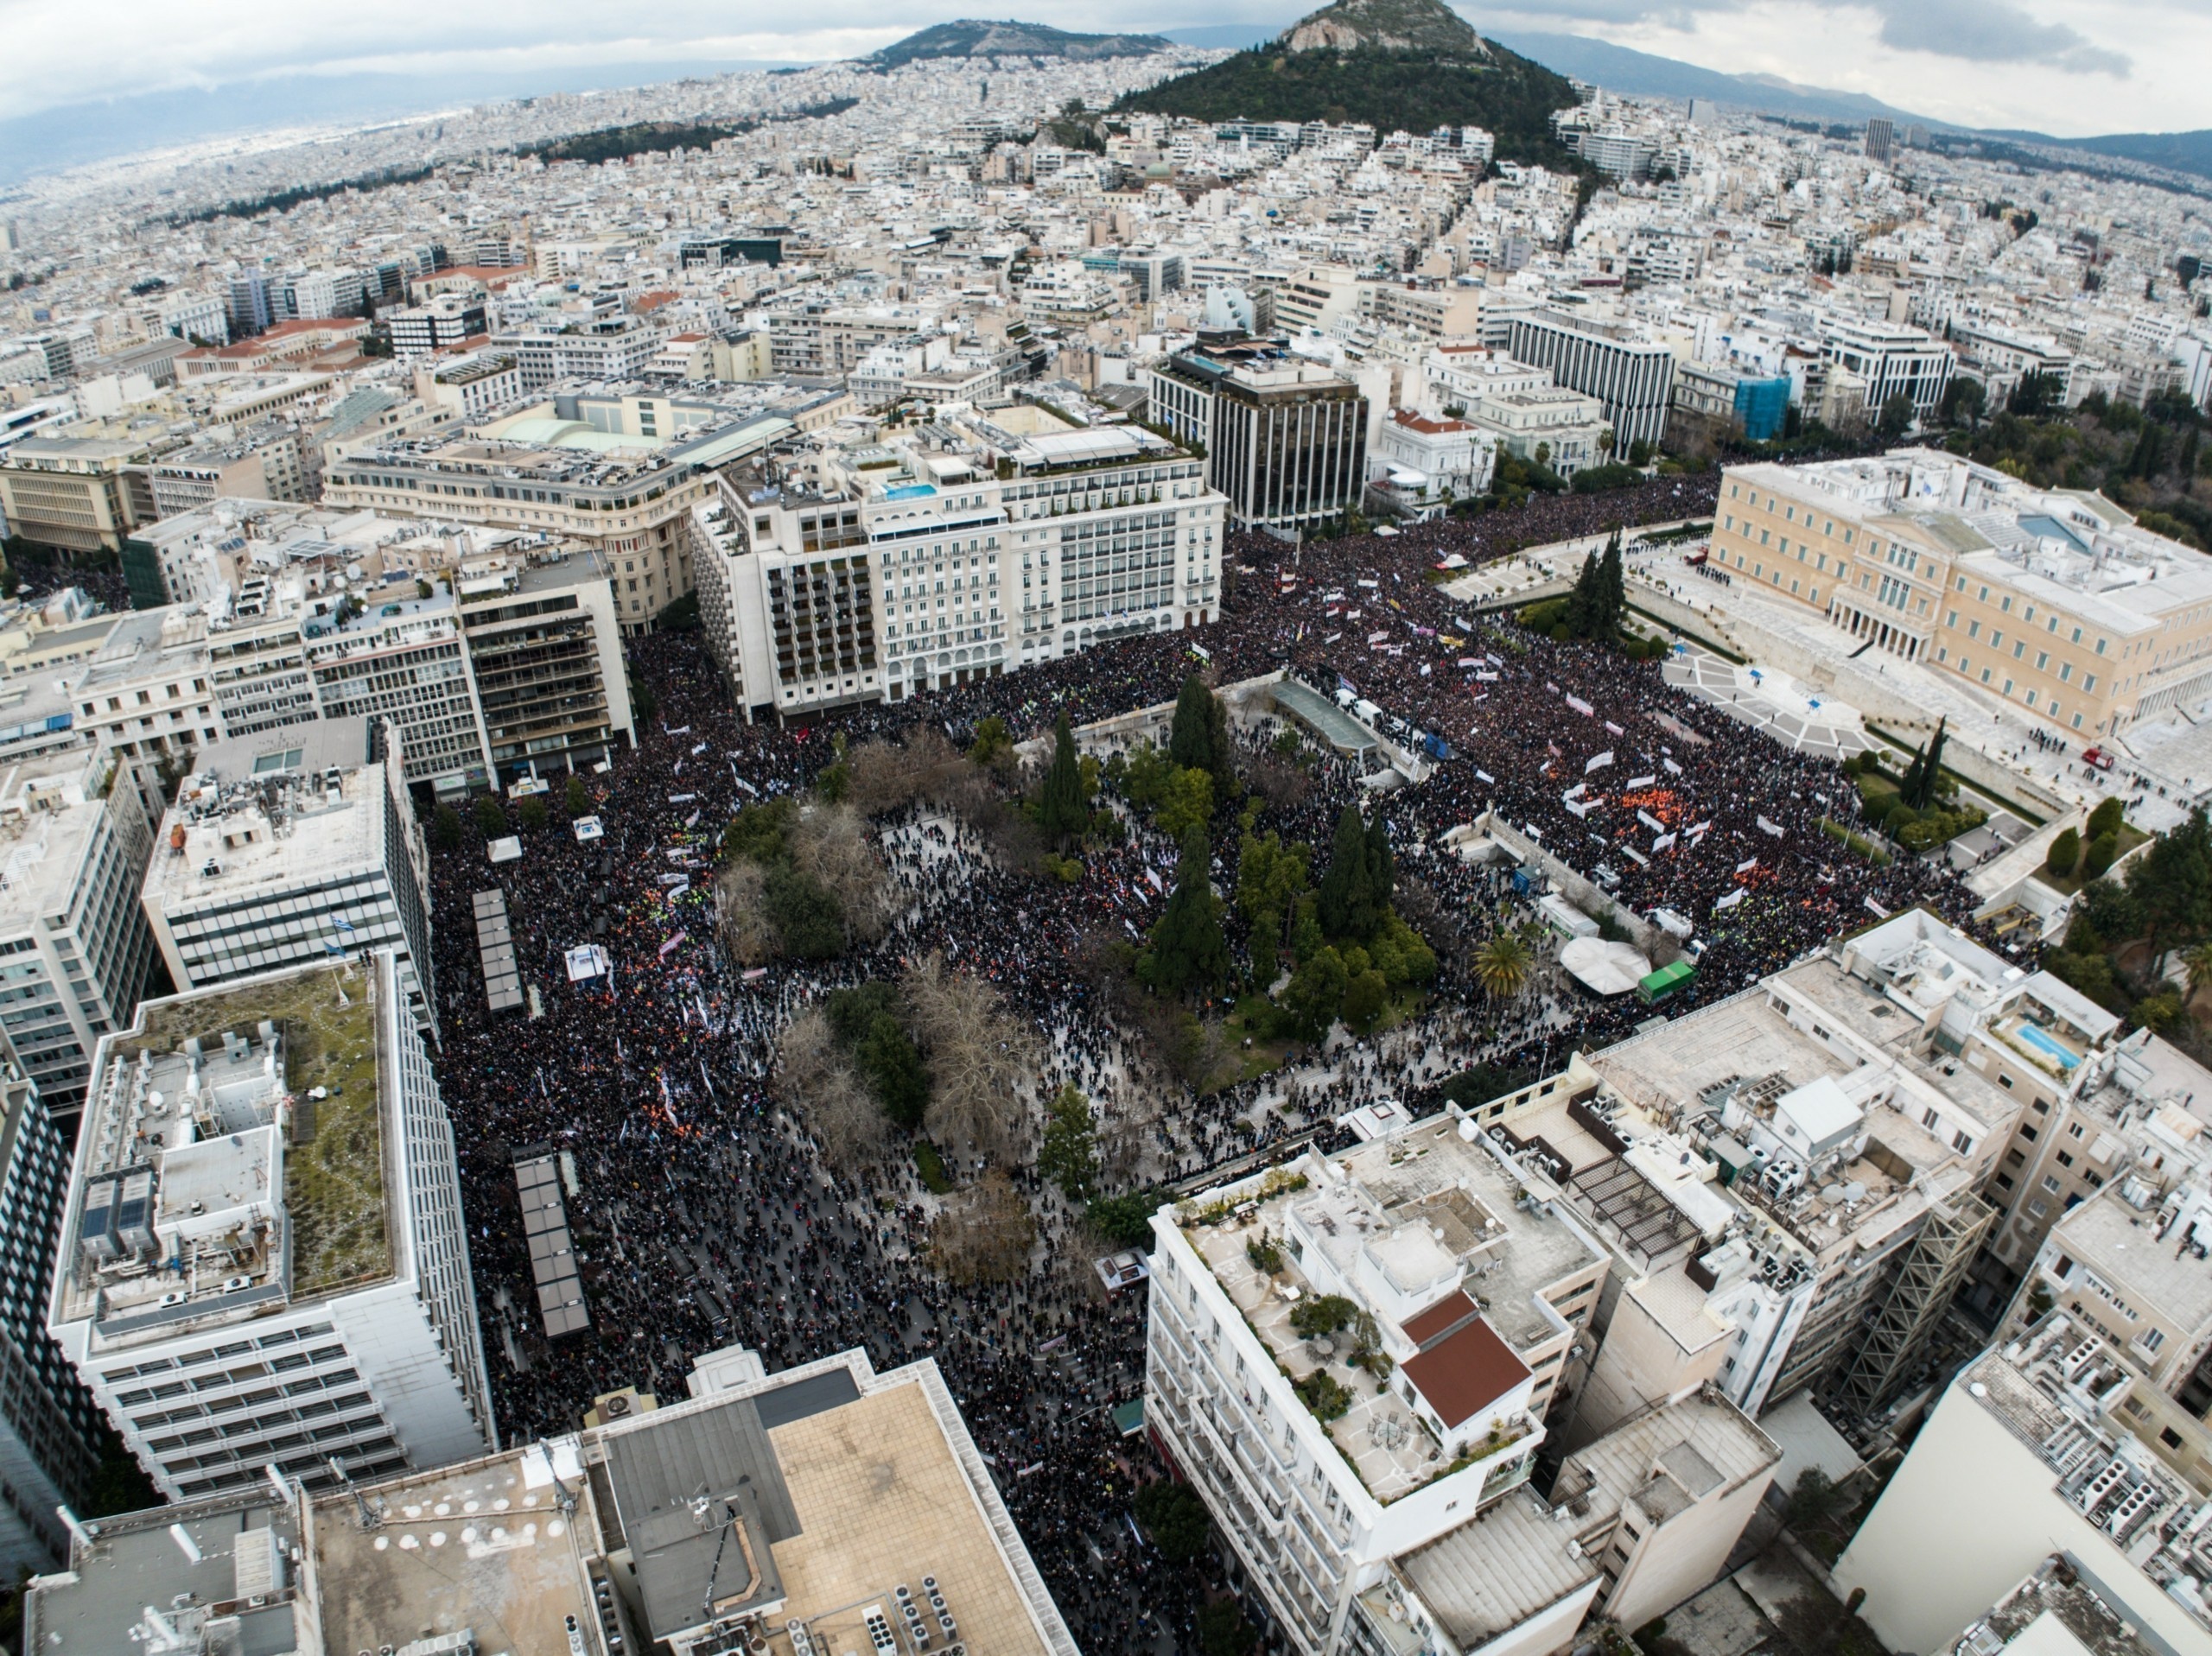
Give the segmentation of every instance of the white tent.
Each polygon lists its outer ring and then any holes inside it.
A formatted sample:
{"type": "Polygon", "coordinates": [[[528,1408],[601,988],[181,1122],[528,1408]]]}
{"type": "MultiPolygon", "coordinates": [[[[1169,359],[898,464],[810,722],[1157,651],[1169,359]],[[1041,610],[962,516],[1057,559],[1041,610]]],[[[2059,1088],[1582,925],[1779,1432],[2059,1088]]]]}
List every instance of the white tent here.
{"type": "Polygon", "coordinates": [[[1586,936],[1570,941],[1560,952],[1561,967],[1593,993],[1608,998],[1633,991],[1651,971],[1649,960],[1632,946],[1586,936]]]}

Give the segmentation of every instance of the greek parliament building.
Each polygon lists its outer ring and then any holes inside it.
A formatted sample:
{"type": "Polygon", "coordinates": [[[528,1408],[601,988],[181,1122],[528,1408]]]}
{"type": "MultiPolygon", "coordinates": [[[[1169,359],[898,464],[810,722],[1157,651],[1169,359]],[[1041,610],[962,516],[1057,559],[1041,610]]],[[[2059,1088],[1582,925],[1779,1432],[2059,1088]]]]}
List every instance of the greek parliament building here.
{"type": "Polygon", "coordinates": [[[1242,339],[1231,343],[1202,344],[1147,371],[1151,418],[1177,440],[1195,444],[1206,453],[1208,480],[1228,498],[1230,515],[1241,524],[1289,529],[1321,523],[1344,512],[1361,498],[1366,467],[1368,402],[1353,384],[1326,365],[1290,353],[1281,341],[1242,339]]]}
{"type": "Polygon", "coordinates": [[[1556,384],[1597,398],[1615,434],[1615,454],[1624,457],[1637,441],[1658,448],[1665,431],[1672,397],[1675,358],[1667,344],[1632,338],[1624,325],[1546,312],[1512,317],[1507,344],[1509,353],[1516,361],[1549,370],[1556,384]]]}
{"type": "Polygon", "coordinates": [[[100,1042],[61,1224],[48,1311],[51,1335],[166,1499],[184,1501],[266,1484],[266,1469],[316,1487],[331,1481],[333,1463],[358,1481],[484,1455],[495,1443],[450,1126],[391,952],[385,950],[140,1004],[135,1025],[100,1042]]]}
{"type": "Polygon", "coordinates": [[[1823,615],[1847,632],[1891,654],[1966,679],[2056,729],[2094,739],[2169,709],[2193,707],[2212,695],[2212,559],[2137,525],[2128,512],[2094,492],[2043,489],[1942,452],[1909,448],[1884,456],[1793,467],[1763,463],[1727,469],[1720,492],[1710,556],[1734,576],[1823,615]]]}

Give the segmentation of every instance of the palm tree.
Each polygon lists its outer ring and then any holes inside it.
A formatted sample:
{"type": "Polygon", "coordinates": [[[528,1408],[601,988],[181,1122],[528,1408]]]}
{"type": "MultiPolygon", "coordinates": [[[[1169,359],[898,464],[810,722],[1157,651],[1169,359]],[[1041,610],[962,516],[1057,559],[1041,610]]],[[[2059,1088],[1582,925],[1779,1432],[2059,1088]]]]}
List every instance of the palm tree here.
{"type": "Polygon", "coordinates": [[[1533,962],[1530,953],[1521,939],[1508,931],[1495,935],[1478,950],[1473,961],[1474,974],[1488,996],[1505,999],[1518,995],[1527,987],[1533,962]]]}
{"type": "Polygon", "coordinates": [[[2192,994],[2212,987],[2212,941],[2198,944],[2183,955],[2183,962],[2188,987],[2192,994]]]}

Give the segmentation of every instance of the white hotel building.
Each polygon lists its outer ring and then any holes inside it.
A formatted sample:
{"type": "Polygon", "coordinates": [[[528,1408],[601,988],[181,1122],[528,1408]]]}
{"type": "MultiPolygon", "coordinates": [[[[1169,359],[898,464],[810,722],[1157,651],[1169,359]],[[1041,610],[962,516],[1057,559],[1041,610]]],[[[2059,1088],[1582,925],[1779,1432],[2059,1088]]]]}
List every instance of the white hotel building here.
{"type": "Polygon", "coordinates": [[[947,425],[956,445],[932,449],[882,447],[781,453],[720,484],[720,495],[692,512],[693,563],[707,639],[748,716],[786,715],[842,702],[899,701],[925,690],[976,682],[1128,636],[1198,626],[1218,618],[1227,499],[1206,482],[1205,461],[1144,429],[1126,425],[1077,429],[1034,408],[1018,407],[947,425]]]}

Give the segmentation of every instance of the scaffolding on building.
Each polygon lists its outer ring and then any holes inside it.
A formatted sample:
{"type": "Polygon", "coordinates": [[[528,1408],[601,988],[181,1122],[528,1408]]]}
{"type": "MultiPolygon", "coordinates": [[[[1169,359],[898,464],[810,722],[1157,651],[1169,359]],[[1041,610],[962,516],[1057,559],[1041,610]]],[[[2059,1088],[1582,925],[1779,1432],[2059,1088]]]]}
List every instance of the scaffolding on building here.
{"type": "Polygon", "coordinates": [[[1931,1335],[1954,1300],[1980,1246],[1999,1215],[1996,1209],[1977,1195],[1964,1191],[1946,1204],[1932,1206],[1894,1273],[1887,1294],[1873,1315],[1864,1338],[1833,1393],[1840,1409],[1857,1415],[1872,1414],[1899,1388],[1923,1355],[1931,1335]]]}

